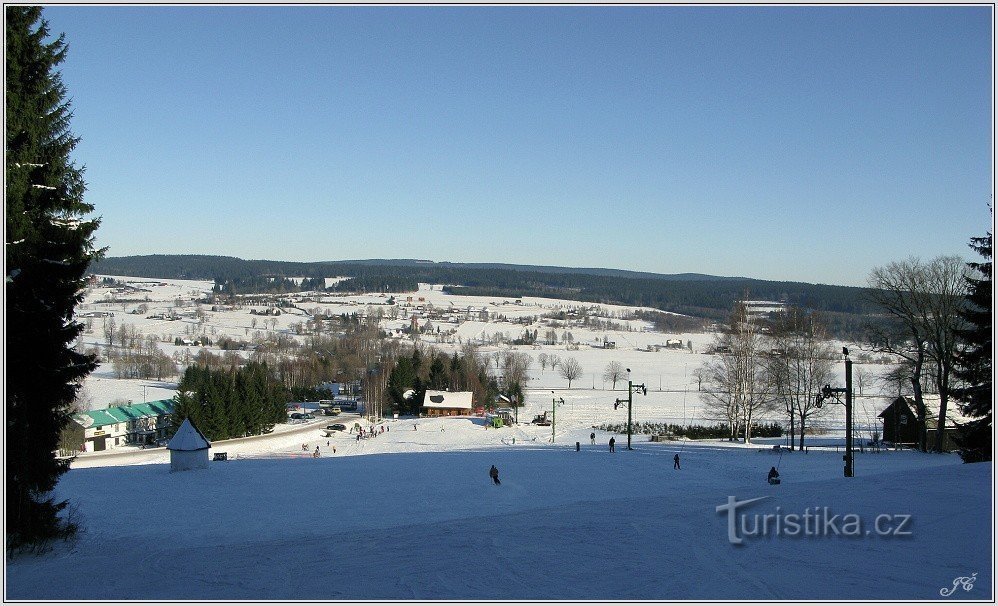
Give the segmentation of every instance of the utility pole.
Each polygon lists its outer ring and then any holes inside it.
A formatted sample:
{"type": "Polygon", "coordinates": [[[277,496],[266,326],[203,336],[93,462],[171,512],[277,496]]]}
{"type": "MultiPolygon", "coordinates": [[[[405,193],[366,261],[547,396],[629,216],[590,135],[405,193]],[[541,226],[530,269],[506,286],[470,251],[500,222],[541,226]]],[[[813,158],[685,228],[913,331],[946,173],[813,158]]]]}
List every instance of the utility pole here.
{"type": "MultiPolygon", "coordinates": [[[[627,437],[627,450],[633,450],[631,446],[632,426],[632,416],[633,390],[636,388],[640,389],[645,397],[647,394],[646,384],[634,385],[630,378],[630,368],[627,369],[628,375],[628,396],[627,400],[628,408],[627,437]]],[[[616,403],[618,405],[624,402],[623,400],[617,398],[616,403]]]]}
{"type": "MultiPolygon", "coordinates": [[[[552,401],[552,445],[555,440],[555,417],[556,403],[560,403],[564,405],[565,403],[564,398],[559,398],[555,399],[553,396],[552,401]]],[[[553,390],[551,394],[554,394],[553,390]]]]}
{"type": "Polygon", "coordinates": [[[845,402],[846,412],[846,444],[845,467],[844,471],[845,477],[854,477],[853,458],[853,436],[852,413],[853,404],[852,393],[852,361],[848,358],[848,349],[842,348],[845,354],[846,384],[845,402]]]}
{"type": "Polygon", "coordinates": [[[844,477],[854,477],[853,439],[852,434],[852,408],[853,404],[852,389],[852,362],[849,358],[848,348],[843,347],[842,351],[845,357],[846,386],[842,388],[833,388],[828,385],[824,386],[817,398],[816,406],[820,408],[824,399],[836,394],[845,393],[846,421],[846,437],[846,452],[843,457],[844,463],[844,477]]]}

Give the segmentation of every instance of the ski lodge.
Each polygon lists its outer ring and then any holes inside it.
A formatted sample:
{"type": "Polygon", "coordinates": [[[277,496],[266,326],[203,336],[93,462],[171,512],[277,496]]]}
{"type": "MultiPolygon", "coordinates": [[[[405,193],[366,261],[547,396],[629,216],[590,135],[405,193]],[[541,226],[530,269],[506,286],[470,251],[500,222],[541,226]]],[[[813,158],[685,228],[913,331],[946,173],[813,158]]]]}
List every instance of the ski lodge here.
{"type": "Polygon", "coordinates": [[[447,392],[426,390],[421,412],[425,416],[450,416],[471,415],[473,408],[473,392],[447,392]]]}

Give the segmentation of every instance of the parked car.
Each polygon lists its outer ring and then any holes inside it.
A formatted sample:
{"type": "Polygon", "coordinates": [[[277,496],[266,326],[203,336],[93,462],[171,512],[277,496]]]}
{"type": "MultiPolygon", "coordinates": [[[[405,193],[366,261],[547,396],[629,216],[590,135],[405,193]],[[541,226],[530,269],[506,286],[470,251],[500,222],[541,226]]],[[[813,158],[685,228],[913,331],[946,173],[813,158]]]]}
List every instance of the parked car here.
{"type": "Polygon", "coordinates": [[[346,425],[342,424],[333,424],[327,426],[326,429],[330,431],[346,431],[347,429],[346,425]]]}
{"type": "Polygon", "coordinates": [[[302,413],[291,413],[290,418],[293,420],[301,420],[304,418],[302,413]]]}

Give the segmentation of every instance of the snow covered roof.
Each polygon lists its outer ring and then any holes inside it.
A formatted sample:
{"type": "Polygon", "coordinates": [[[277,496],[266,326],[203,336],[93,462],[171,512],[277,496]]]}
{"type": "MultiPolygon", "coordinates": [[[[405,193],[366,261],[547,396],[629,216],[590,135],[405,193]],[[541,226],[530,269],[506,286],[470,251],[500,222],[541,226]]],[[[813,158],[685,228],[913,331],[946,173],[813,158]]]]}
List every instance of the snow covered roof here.
{"type": "Polygon", "coordinates": [[[173,401],[166,399],[125,406],[120,406],[88,411],[76,414],[72,417],[84,428],[97,427],[122,423],[137,419],[155,417],[170,414],[173,409],[173,401]]]}
{"type": "Polygon", "coordinates": [[[200,450],[210,448],[211,444],[203,434],[193,426],[189,419],[185,418],[182,424],[166,447],[171,450],[185,451],[200,450]]]}
{"type": "Polygon", "coordinates": [[[473,392],[449,392],[426,390],[423,405],[424,408],[462,409],[471,409],[473,406],[473,392]]]}
{"type": "MultiPolygon", "coordinates": [[[[928,428],[936,428],[940,405],[940,396],[935,394],[923,394],[923,401],[926,407],[926,420],[928,428]]],[[[974,419],[961,414],[959,406],[959,402],[953,399],[949,399],[946,412],[947,427],[970,422],[974,419]]],[[[881,412],[878,417],[885,417],[892,406],[903,400],[913,415],[916,407],[913,396],[902,396],[892,400],[890,405],[881,412]]]]}

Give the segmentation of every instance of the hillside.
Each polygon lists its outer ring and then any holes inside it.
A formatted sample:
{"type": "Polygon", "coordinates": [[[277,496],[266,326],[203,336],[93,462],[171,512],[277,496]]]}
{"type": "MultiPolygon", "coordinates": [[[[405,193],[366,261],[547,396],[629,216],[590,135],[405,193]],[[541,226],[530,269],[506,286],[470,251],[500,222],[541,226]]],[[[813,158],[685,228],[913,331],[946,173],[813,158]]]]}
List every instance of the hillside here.
{"type": "Polygon", "coordinates": [[[314,280],[339,276],[350,277],[327,289],[343,292],[412,292],[422,283],[450,285],[449,291],[456,294],[517,298],[527,296],[571,299],[586,302],[643,306],[715,321],[726,319],[735,301],[742,299],[784,300],[791,304],[835,315],[834,325],[845,331],[857,331],[863,317],[875,313],[864,288],[688,274],[663,275],[618,270],[491,264],[473,264],[408,260],[333,261],[308,263],[240,259],[232,257],[189,255],[153,255],[107,258],[92,266],[93,273],[126,276],[156,276],[164,278],[214,280],[220,293],[242,294],[261,292],[287,292],[293,285],[283,279],[304,277],[314,280]]]}
{"type": "MultiPolygon", "coordinates": [[[[933,455],[907,451],[858,454],[856,478],[841,478],[841,455],[832,450],[776,455],[767,444],[751,448],[705,443],[687,445],[637,442],[633,451],[608,452],[605,432],[590,446],[589,429],[576,426],[555,445],[511,439],[520,429],[484,430],[480,418],[389,420],[390,431],[359,443],[349,434],[336,439],[337,455],[321,440],[322,458],[303,457],[297,443],[318,437],[295,438],[284,449],[254,455],[244,446],[235,460],[209,463],[209,469],[170,474],[164,451],[136,454],[161,462],[71,469],[56,488],[58,497],[71,499],[84,530],[78,541],[39,557],[27,556],[8,561],[6,583],[8,600],[688,600],[842,600],[849,599],[934,600],[959,577],[977,576],[969,592],[958,587],[954,599],[991,599],[990,464],[962,465],[956,455],[933,455]],[[763,515],[815,515],[826,507],[829,525],[751,532],[751,524],[763,515]],[[736,531],[743,545],[730,543],[728,515],[717,510],[731,498],[767,498],[741,511],[747,516],[736,531]],[[779,464],[784,483],[777,487],[765,484],[766,470],[779,464]],[[844,525],[845,516],[856,516],[862,527],[854,537],[844,525]],[[493,463],[500,469],[501,486],[492,485],[486,472],[493,463]],[[673,454],[682,455],[682,470],[673,470],[673,454]]],[[[233,451],[233,446],[216,442],[211,451],[233,451]]]]}

